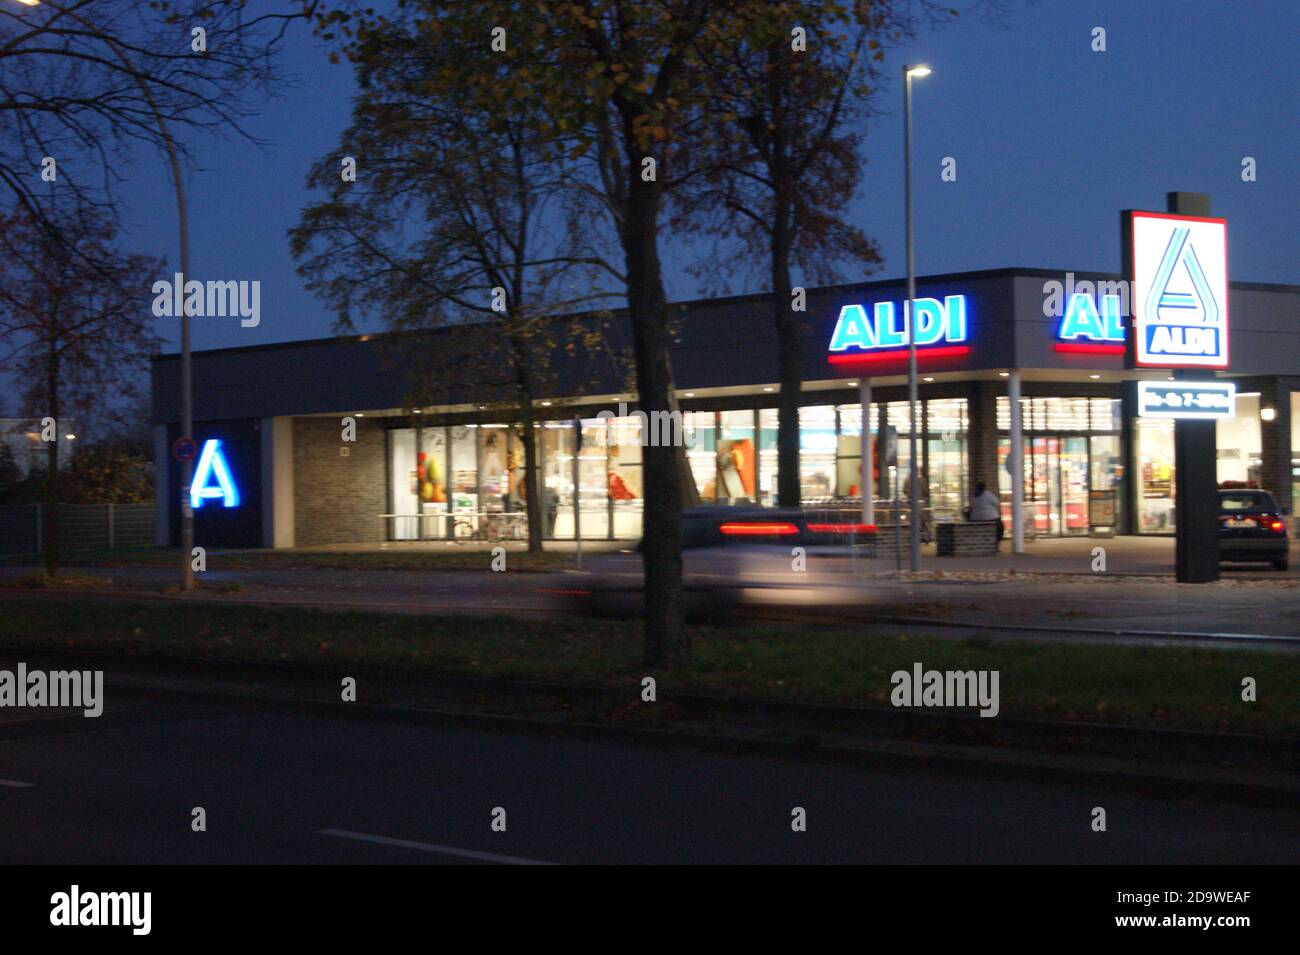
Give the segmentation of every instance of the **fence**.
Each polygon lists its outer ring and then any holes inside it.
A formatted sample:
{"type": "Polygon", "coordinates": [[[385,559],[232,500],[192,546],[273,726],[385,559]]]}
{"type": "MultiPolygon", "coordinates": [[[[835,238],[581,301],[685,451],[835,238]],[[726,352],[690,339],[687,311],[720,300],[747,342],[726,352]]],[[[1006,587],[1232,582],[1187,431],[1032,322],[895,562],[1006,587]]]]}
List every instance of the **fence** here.
{"type": "MultiPolygon", "coordinates": [[[[154,546],[155,542],[155,505],[151,503],[132,504],[58,505],[59,544],[61,550],[133,548],[154,546]]],[[[44,504],[0,505],[0,554],[38,554],[44,550],[44,504]]]]}

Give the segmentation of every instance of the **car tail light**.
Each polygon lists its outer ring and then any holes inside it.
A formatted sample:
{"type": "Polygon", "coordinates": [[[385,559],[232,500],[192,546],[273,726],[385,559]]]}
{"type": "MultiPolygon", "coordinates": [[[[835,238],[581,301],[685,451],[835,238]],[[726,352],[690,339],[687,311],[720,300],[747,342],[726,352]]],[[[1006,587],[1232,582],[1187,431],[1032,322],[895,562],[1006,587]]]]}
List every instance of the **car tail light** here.
{"type": "Polygon", "coordinates": [[[809,523],[806,528],[812,533],[842,534],[873,534],[879,530],[875,524],[851,523],[809,523]]]}
{"type": "Polygon", "coordinates": [[[1285,533],[1286,528],[1285,521],[1275,519],[1268,522],[1267,525],[1268,529],[1275,532],[1285,533]]]}
{"type": "Polygon", "coordinates": [[[799,530],[795,524],[786,522],[727,522],[720,525],[721,534],[728,536],[784,536],[798,534],[799,530]]]}

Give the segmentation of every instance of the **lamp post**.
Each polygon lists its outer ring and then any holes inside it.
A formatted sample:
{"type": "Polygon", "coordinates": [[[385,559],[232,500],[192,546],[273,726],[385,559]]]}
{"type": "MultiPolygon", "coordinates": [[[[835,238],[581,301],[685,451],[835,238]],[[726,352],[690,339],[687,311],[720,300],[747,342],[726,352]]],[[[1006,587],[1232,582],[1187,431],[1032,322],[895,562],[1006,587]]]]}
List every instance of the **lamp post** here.
{"type": "Polygon", "coordinates": [[[927,66],[910,66],[905,64],[903,68],[904,76],[904,168],[905,180],[907,299],[904,307],[908,346],[909,449],[910,523],[910,569],[914,572],[921,570],[920,549],[921,514],[917,449],[917,367],[914,313],[915,288],[914,241],[911,178],[911,133],[912,125],[911,92],[912,77],[925,77],[932,72],[927,66]]]}
{"type": "MultiPolygon", "coordinates": [[[[174,141],[149,87],[119,44],[94,24],[75,12],[52,4],[48,4],[61,15],[66,16],[100,36],[138,86],[152,113],[165,147],[175,189],[179,231],[179,265],[183,283],[188,275],[189,245],[186,205],[179,161],[174,141]]],[[[181,541],[183,572],[183,589],[187,591],[195,588],[192,565],[193,533],[193,512],[189,492],[193,477],[193,459],[182,461],[181,512],[182,516],[181,541]]],[[[181,347],[182,351],[181,412],[181,437],[192,437],[192,391],[190,325],[183,284],[181,290],[181,347]]],[[[43,0],[17,0],[22,4],[34,7],[41,4],[43,0]]]]}

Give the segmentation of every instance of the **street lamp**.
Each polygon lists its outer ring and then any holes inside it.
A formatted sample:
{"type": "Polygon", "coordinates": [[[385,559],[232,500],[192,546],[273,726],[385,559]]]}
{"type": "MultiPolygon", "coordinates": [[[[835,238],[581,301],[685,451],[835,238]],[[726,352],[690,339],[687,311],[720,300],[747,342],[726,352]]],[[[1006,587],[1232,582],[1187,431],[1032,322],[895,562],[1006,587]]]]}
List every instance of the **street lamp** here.
{"type": "MultiPolygon", "coordinates": [[[[183,283],[188,275],[189,246],[186,205],[180,167],[174,141],[149,87],[119,44],[94,24],[75,12],[53,4],[48,4],[61,15],[66,16],[99,35],[121,63],[127,74],[135,80],[151,110],[166,150],[175,190],[179,228],[179,265],[183,283]]],[[[190,438],[192,431],[192,387],[190,325],[186,297],[181,285],[181,345],[182,353],[181,436],[190,438]]],[[[182,483],[181,504],[182,520],[181,535],[183,574],[183,589],[187,591],[194,589],[194,579],[191,561],[193,546],[193,512],[188,491],[193,479],[193,460],[182,461],[182,483]]],[[[33,7],[41,4],[43,0],[17,0],[22,4],[33,7]]]]}
{"type": "Polygon", "coordinates": [[[921,515],[917,453],[917,367],[914,312],[915,291],[913,221],[911,179],[911,130],[912,126],[911,87],[913,77],[924,77],[931,73],[930,68],[924,65],[910,66],[905,64],[903,68],[905,108],[904,149],[906,241],[907,298],[905,306],[908,343],[909,449],[910,521],[910,569],[914,572],[921,570],[920,551],[920,537],[921,515]]]}

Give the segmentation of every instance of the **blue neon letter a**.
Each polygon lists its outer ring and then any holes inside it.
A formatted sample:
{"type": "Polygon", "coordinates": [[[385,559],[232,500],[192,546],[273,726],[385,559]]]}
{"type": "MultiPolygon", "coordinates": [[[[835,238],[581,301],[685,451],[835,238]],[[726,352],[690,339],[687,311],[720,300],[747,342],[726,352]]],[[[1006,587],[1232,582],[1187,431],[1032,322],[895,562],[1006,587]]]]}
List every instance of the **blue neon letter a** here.
{"type": "Polygon", "coordinates": [[[191,508],[196,509],[200,508],[206,499],[222,499],[223,506],[229,508],[238,507],[240,500],[239,493],[231,474],[221,446],[221,439],[208,439],[204,443],[196,468],[190,491],[191,508]],[[209,486],[209,477],[216,480],[216,486],[209,486]]]}

